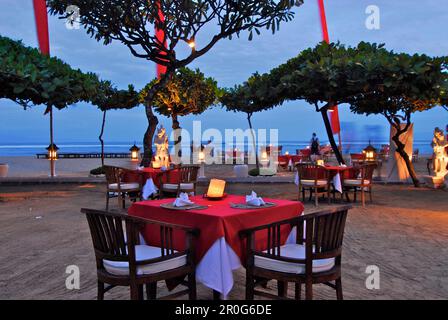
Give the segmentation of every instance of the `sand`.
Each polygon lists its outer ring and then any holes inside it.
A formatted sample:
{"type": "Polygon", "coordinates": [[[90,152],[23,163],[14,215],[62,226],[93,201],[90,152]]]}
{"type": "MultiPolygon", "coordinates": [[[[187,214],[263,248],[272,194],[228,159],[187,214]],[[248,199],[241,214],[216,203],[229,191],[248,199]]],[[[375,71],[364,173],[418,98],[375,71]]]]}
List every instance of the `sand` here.
{"type": "MultiPolygon", "coordinates": [[[[446,265],[448,257],[448,192],[442,190],[418,189],[402,185],[374,185],[374,204],[368,204],[365,209],[356,204],[348,217],[343,254],[343,286],[345,299],[448,299],[448,269],[446,265]],[[377,265],[380,271],[380,290],[368,290],[365,285],[366,269],[370,265],[377,265]]],[[[80,207],[105,208],[104,185],[92,184],[71,185],[17,186],[0,186],[0,289],[0,299],[96,299],[96,277],[94,256],[90,236],[85,218],[79,211],[80,207]],[[65,288],[66,268],[69,264],[79,266],[81,273],[81,286],[79,290],[69,290],[65,288]]],[[[296,190],[294,184],[230,184],[226,192],[244,194],[252,189],[264,196],[296,200],[296,190]]],[[[234,272],[235,284],[229,299],[244,299],[245,276],[243,269],[234,272]]],[[[335,299],[334,291],[319,285],[314,287],[315,299],[335,299]]],[[[106,295],[106,299],[129,299],[128,288],[115,288],[106,295]]],[[[212,299],[212,291],[199,283],[198,299],[212,299]]],[[[306,213],[315,210],[313,204],[306,204],[306,213]]],[[[164,283],[159,283],[161,294],[167,292],[164,283]]],[[[275,290],[276,282],[270,282],[267,289],[275,290]]],[[[294,295],[290,286],[290,295],[294,295]]]]}

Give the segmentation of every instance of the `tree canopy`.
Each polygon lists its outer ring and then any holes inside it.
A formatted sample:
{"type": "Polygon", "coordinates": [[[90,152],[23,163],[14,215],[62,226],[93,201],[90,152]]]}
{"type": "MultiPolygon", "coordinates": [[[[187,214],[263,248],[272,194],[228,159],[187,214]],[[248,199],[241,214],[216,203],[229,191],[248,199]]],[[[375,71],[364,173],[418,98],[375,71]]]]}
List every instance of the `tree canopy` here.
{"type": "Polygon", "coordinates": [[[48,107],[64,108],[71,104],[81,101],[87,101],[97,93],[99,80],[95,74],[91,73],[83,73],[79,69],[75,70],[58,58],[45,56],[40,53],[36,48],[26,47],[19,41],[15,41],[5,37],[0,37],[0,98],[5,98],[13,100],[26,108],[31,105],[45,104],[48,107]]]}
{"type": "MultiPolygon", "coordinates": [[[[184,116],[190,114],[200,114],[217,102],[221,94],[221,90],[218,87],[217,83],[213,78],[207,77],[198,69],[194,70],[185,67],[178,69],[163,88],[159,90],[153,100],[153,104],[157,113],[170,117],[184,116]]],[[[148,90],[157,82],[161,80],[155,79],[140,92],[140,100],[145,101],[148,90]]]]}

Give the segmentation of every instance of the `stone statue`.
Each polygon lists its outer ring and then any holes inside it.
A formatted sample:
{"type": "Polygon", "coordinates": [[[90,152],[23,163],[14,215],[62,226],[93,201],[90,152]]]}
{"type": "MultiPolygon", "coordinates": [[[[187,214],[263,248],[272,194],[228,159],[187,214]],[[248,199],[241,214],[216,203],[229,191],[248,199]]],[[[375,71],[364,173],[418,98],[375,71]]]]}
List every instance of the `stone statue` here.
{"type": "Polygon", "coordinates": [[[436,177],[444,178],[448,173],[448,168],[447,170],[448,162],[448,156],[447,151],[448,143],[445,139],[443,131],[437,127],[436,127],[434,131],[434,136],[431,145],[433,148],[433,169],[436,177]]]}
{"type": "Polygon", "coordinates": [[[154,144],[156,148],[156,153],[153,160],[152,165],[153,168],[159,168],[163,167],[168,168],[170,163],[169,160],[169,152],[168,137],[166,133],[166,129],[162,126],[161,125],[158,129],[156,136],[154,140],[154,144]]]}

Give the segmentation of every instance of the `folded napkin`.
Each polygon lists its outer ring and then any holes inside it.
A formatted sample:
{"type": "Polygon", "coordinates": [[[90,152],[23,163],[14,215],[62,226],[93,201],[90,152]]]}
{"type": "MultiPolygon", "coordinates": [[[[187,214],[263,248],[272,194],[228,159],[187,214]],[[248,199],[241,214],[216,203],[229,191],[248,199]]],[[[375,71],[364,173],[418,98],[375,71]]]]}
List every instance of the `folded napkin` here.
{"type": "Polygon", "coordinates": [[[340,167],[347,167],[347,165],[345,164],[340,164],[340,167]]]}
{"type": "Polygon", "coordinates": [[[158,190],[158,189],[154,183],[152,178],[149,178],[143,187],[142,194],[143,199],[146,200],[153,194],[155,194],[158,190]]]}
{"type": "Polygon", "coordinates": [[[165,166],[163,166],[159,169],[162,171],[166,171],[167,169],[167,167],[165,166]]]}
{"type": "Polygon", "coordinates": [[[260,197],[258,197],[256,193],[253,190],[251,194],[246,196],[246,204],[254,206],[260,206],[265,204],[264,200],[260,197]]]}
{"type": "Polygon", "coordinates": [[[174,203],[173,201],[173,206],[178,207],[187,206],[185,205],[190,205],[194,204],[193,202],[189,200],[188,194],[184,192],[180,193],[179,197],[175,199],[174,203]]]}

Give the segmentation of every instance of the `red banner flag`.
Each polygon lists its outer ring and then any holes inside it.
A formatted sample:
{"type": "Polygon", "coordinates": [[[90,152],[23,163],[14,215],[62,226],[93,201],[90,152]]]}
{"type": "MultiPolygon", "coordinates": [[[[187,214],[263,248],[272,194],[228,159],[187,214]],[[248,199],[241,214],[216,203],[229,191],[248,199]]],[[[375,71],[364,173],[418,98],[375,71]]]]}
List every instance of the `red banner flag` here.
{"type": "Polygon", "coordinates": [[[34,11],[35,13],[35,18],[37,34],[39,46],[41,53],[48,55],[50,54],[49,38],[48,25],[48,21],[46,5],[46,0],[33,0],[34,11]]]}
{"type": "MultiPolygon", "coordinates": [[[[164,48],[167,48],[167,43],[165,39],[165,33],[163,29],[158,29],[156,26],[155,30],[156,36],[156,40],[157,38],[158,42],[163,43],[164,48]]],[[[157,64],[156,68],[157,74],[157,78],[159,78],[160,80],[161,75],[166,73],[167,67],[163,65],[157,64]]],[[[160,5],[158,2],[158,15],[159,21],[164,22],[165,18],[163,13],[160,7],[160,5]]]]}
{"type": "MultiPolygon", "coordinates": [[[[321,24],[322,30],[323,40],[328,43],[330,42],[329,39],[326,17],[325,13],[324,0],[318,0],[318,4],[319,8],[321,24]]],[[[340,133],[340,125],[338,111],[338,107],[336,106],[330,109],[330,117],[332,130],[334,135],[335,134],[340,133]]]]}

